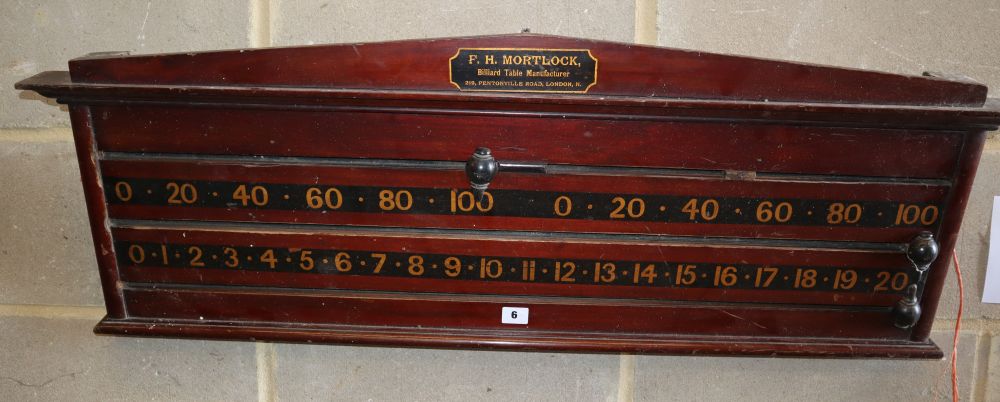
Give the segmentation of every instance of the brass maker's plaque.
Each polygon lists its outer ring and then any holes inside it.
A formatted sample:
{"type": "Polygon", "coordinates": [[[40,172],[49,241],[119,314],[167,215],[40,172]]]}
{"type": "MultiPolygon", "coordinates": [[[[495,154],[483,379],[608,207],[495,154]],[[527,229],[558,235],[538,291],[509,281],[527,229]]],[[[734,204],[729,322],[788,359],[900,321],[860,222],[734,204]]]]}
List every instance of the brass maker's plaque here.
{"type": "Polygon", "coordinates": [[[598,60],[586,49],[532,49],[510,48],[460,48],[450,60],[449,70],[450,82],[462,91],[488,91],[586,93],[597,81],[597,70],[598,60]]]}

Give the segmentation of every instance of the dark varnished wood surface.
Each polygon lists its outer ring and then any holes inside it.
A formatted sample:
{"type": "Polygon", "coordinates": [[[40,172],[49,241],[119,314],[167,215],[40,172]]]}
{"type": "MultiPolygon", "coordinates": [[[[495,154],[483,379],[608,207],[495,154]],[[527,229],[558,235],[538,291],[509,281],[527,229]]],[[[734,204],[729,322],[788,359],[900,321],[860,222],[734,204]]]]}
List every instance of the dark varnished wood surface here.
{"type": "Polygon", "coordinates": [[[986,139],[986,132],[977,132],[967,136],[963,149],[965,156],[956,167],[953,178],[953,189],[950,195],[951,205],[944,219],[944,223],[940,230],[941,255],[931,267],[927,280],[929,285],[924,289],[924,297],[921,302],[925,317],[918,323],[914,330],[914,339],[921,339],[929,337],[933,321],[933,317],[937,309],[944,283],[947,278],[963,217],[986,139]]]}
{"type": "Polygon", "coordinates": [[[109,316],[95,329],[99,333],[388,345],[691,354],[940,358],[928,335],[984,139],[984,132],[1000,124],[1000,104],[985,99],[986,87],[971,82],[898,75],[560,37],[515,35],[146,56],[95,56],[72,60],[69,72],[42,73],[16,85],[69,103],[109,316]],[[500,172],[490,190],[617,195],[628,197],[683,196],[933,205],[939,212],[932,223],[905,225],[862,223],[856,225],[622,221],[584,214],[577,218],[475,214],[321,211],[206,202],[179,205],[115,198],[114,185],[130,180],[155,199],[164,182],[264,185],[367,186],[371,188],[465,190],[461,164],[477,146],[490,147],[498,159],[559,167],[546,174],[500,172]],[[854,270],[870,281],[873,273],[913,273],[904,245],[921,230],[933,231],[943,248],[922,289],[923,318],[914,330],[895,329],[889,313],[902,288],[891,291],[709,286],[635,286],[625,283],[556,283],[464,277],[454,278],[336,272],[329,269],[306,272],[245,266],[222,269],[222,247],[240,247],[251,262],[272,247],[300,257],[302,251],[387,252],[408,256],[454,255],[557,260],[677,262],[787,267],[789,274],[819,267],[854,270]],[[588,49],[598,61],[597,83],[585,94],[466,92],[448,82],[448,59],[462,47],[588,49]],[[501,306],[530,306],[532,319],[525,327],[499,323],[501,306]],[[158,267],[144,253],[138,263],[131,245],[151,254],[168,243],[176,255],[158,267]],[[215,263],[176,262],[197,250],[215,263]]]}
{"type": "Polygon", "coordinates": [[[258,155],[465,161],[476,147],[490,147],[499,160],[582,165],[650,167],[844,175],[947,178],[958,158],[962,135],[952,132],[909,130],[800,127],[770,124],[684,123],[526,117],[446,116],[399,113],[350,113],[295,111],[268,111],[204,108],[131,107],[95,107],[94,120],[101,150],[121,152],[155,152],[234,155],[258,155]]]}
{"type": "Polygon", "coordinates": [[[868,339],[854,339],[834,340],[823,338],[765,339],[757,337],[675,336],[661,336],[595,333],[581,335],[574,333],[515,333],[495,330],[475,331],[456,329],[445,330],[359,326],[266,324],[262,323],[207,323],[203,320],[117,319],[105,318],[94,329],[99,334],[211,339],[315,343],[319,342],[369,346],[399,346],[443,348],[464,348],[533,351],[561,351],[603,353],[627,353],[721,356],[799,357],[888,358],[942,359],[943,355],[940,349],[930,341],[921,342],[868,339]]]}
{"type": "Polygon", "coordinates": [[[995,130],[1000,122],[996,110],[1000,109],[1000,101],[989,99],[980,107],[945,107],[938,105],[910,106],[894,106],[858,103],[789,102],[619,96],[594,97],[571,94],[525,94],[494,92],[423,91],[384,91],[364,89],[239,86],[186,86],[147,84],[80,83],[71,81],[68,72],[48,71],[18,82],[15,88],[35,91],[66,103],[108,104],[175,105],[261,109],[364,111],[378,111],[448,115],[533,115],[553,117],[595,117],[612,120],[723,121],[746,123],[787,123],[847,127],[916,128],[951,129],[969,127],[995,130]]]}
{"type": "Polygon", "coordinates": [[[108,317],[113,318],[124,318],[126,313],[120,288],[120,273],[117,268],[111,234],[109,230],[109,218],[101,180],[95,140],[89,107],[75,105],[70,107],[70,114],[74,135],[74,140],[90,225],[108,317]]]}
{"type": "Polygon", "coordinates": [[[765,305],[713,305],[709,308],[672,303],[627,302],[529,298],[522,299],[475,296],[386,294],[372,293],[286,293],[267,291],[192,289],[169,288],[168,292],[145,289],[125,289],[125,299],[132,317],[148,319],[168,318],[217,322],[245,321],[314,324],[350,323],[361,326],[383,326],[389,322],[404,327],[487,329],[528,333],[536,331],[556,331],[570,328],[581,335],[589,333],[630,334],[695,334],[715,336],[743,335],[760,337],[867,338],[905,340],[907,332],[893,327],[880,325],[888,314],[888,309],[845,310],[824,308],[798,309],[776,309],[765,305]],[[529,308],[536,320],[517,329],[499,323],[500,307],[512,305],[529,308]],[[871,331],[871,327],[881,327],[880,331],[871,331]]]}
{"type": "Polygon", "coordinates": [[[951,81],[927,77],[907,76],[671,49],[542,35],[509,35],[289,48],[236,50],[232,51],[148,56],[79,58],[69,62],[74,82],[141,84],[154,82],[163,85],[238,85],[430,90],[455,90],[448,80],[448,60],[461,48],[548,48],[587,49],[599,60],[597,84],[589,92],[595,95],[623,95],[683,98],[920,105],[925,104],[979,106],[985,100],[987,89],[981,84],[951,81]]]}

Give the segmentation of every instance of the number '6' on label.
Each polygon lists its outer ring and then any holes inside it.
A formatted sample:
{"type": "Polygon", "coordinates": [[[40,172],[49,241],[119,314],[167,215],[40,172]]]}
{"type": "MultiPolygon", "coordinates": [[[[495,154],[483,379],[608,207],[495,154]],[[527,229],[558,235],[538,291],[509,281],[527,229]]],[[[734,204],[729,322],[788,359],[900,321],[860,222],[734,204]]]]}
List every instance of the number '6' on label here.
{"type": "Polygon", "coordinates": [[[529,309],[525,307],[502,307],[501,324],[515,324],[528,325],[529,309]]]}

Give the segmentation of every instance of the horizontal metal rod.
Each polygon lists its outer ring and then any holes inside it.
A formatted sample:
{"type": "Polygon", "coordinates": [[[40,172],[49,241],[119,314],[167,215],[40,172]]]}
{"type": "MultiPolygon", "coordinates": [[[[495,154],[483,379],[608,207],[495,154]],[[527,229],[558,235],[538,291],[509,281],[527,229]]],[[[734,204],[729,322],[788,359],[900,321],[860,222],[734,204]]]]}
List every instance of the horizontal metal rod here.
{"type": "Polygon", "coordinates": [[[770,248],[819,249],[905,253],[908,244],[900,243],[883,243],[815,240],[680,236],[633,234],[551,232],[529,231],[449,229],[330,225],[326,224],[249,223],[241,222],[126,220],[111,219],[112,227],[131,228],[211,230],[250,232],[279,232],[329,234],[407,236],[422,235],[439,236],[443,238],[503,240],[575,241],[623,244],[676,245],[727,246],[770,248]]]}
{"type": "MultiPolygon", "coordinates": [[[[98,156],[103,160],[128,161],[165,161],[195,163],[232,163],[248,165],[261,165],[332,166],[440,170],[465,170],[465,162],[454,161],[311,157],[228,155],[110,152],[104,151],[98,156]]],[[[713,178],[724,179],[727,173],[723,170],[605,166],[553,164],[534,162],[500,161],[502,171],[554,174],[585,175],[630,176],[675,178],[713,178]]],[[[799,174],[756,172],[754,181],[850,183],[881,184],[910,184],[934,186],[951,186],[950,181],[941,179],[862,176],[799,174]]]]}

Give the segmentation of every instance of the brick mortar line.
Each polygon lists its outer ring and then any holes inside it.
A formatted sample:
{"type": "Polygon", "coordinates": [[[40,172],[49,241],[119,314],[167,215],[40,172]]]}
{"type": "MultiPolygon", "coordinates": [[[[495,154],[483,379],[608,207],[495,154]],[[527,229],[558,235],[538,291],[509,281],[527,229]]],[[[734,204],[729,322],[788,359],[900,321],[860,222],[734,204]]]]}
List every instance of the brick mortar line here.
{"type": "Polygon", "coordinates": [[[657,0],[635,0],[634,40],[637,44],[654,45],[658,42],[657,33],[657,0]]]}
{"type": "Polygon", "coordinates": [[[1000,152],[1000,134],[997,134],[995,138],[989,139],[986,142],[984,150],[986,152],[1000,152]]]}
{"type": "MultiPolygon", "coordinates": [[[[996,334],[1000,335],[1000,319],[982,318],[971,319],[963,318],[962,323],[962,332],[975,332],[981,334],[996,334]]],[[[955,319],[936,319],[931,330],[937,331],[954,332],[955,319]]]]}
{"type": "Polygon", "coordinates": [[[988,334],[984,334],[978,338],[976,356],[973,368],[973,379],[971,400],[976,401],[985,401],[987,396],[989,377],[989,367],[991,351],[992,336],[988,334]]]}
{"type": "Polygon", "coordinates": [[[275,349],[272,343],[257,342],[255,345],[255,353],[257,369],[257,390],[259,402],[277,402],[277,391],[275,381],[275,374],[277,366],[277,358],[275,349]]]}
{"type": "Polygon", "coordinates": [[[53,127],[51,128],[4,128],[0,129],[0,142],[18,142],[41,143],[72,143],[73,139],[71,127],[53,127]]]}
{"type": "Polygon", "coordinates": [[[619,376],[617,392],[617,402],[633,402],[634,398],[635,382],[635,356],[630,354],[620,354],[619,376]]]}
{"type": "Polygon", "coordinates": [[[0,317],[22,317],[45,318],[60,318],[79,319],[98,320],[102,318],[106,315],[105,307],[92,306],[41,305],[21,304],[0,304],[0,317]]]}
{"type": "Polygon", "coordinates": [[[272,29],[271,4],[271,0],[253,0],[250,4],[250,15],[249,38],[250,46],[255,48],[262,47],[268,47],[272,45],[272,39],[271,35],[272,29]]]}

